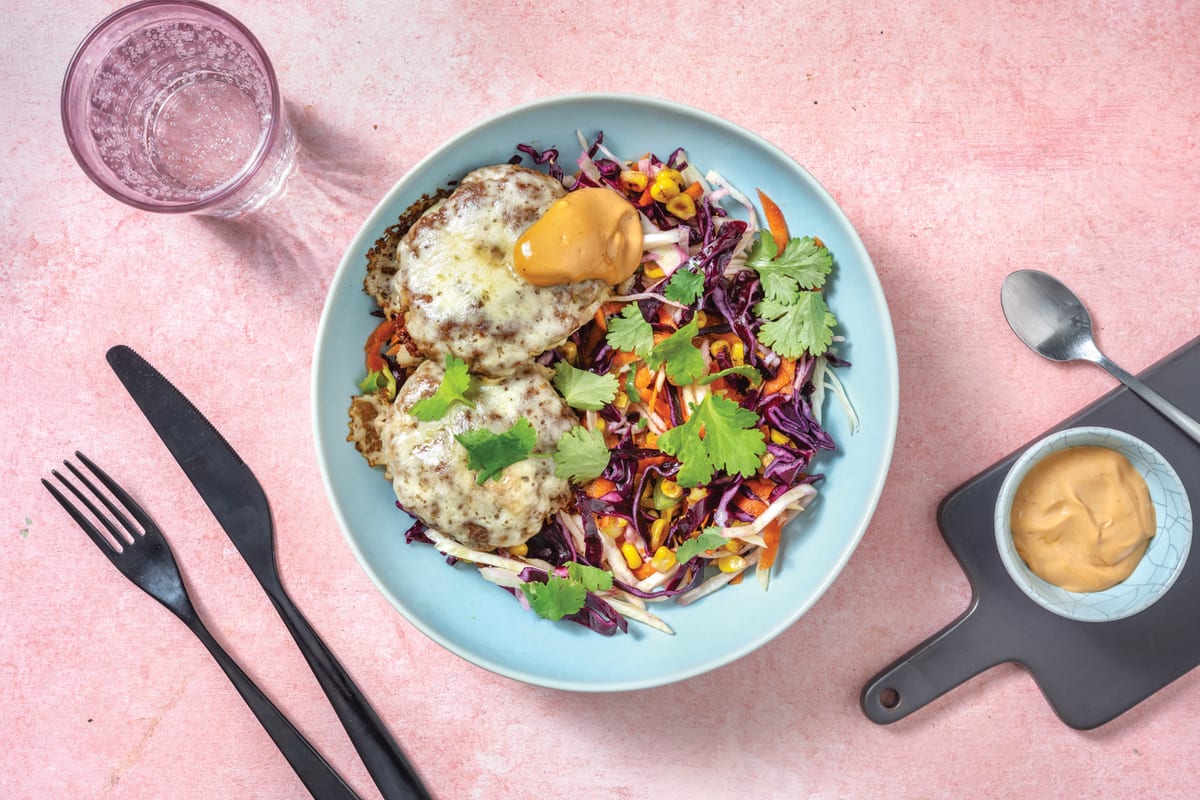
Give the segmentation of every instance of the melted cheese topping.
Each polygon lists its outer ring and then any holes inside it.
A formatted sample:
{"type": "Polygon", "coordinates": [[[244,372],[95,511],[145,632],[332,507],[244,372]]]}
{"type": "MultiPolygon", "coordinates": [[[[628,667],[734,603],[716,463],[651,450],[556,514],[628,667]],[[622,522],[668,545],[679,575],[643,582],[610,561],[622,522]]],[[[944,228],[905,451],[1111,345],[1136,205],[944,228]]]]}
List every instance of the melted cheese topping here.
{"type": "Polygon", "coordinates": [[[556,344],[593,316],[611,288],[602,281],[591,280],[537,288],[515,274],[512,251],[520,235],[544,214],[565,191],[557,180],[538,172],[513,165],[498,165],[469,172],[455,192],[425,213],[401,240],[396,253],[397,271],[392,283],[398,306],[404,311],[406,328],[423,353],[442,364],[446,352],[466,360],[474,372],[501,377],[556,344]]]}
{"type": "Polygon", "coordinates": [[[403,508],[432,528],[470,547],[485,550],[518,545],[538,532],[546,519],[566,506],[570,496],[570,483],[554,474],[554,462],[551,458],[532,457],[507,466],[498,477],[476,485],[476,472],[468,467],[468,452],[453,436],[471,429],[485,428],[500,434],[524,415],[538,433],[534,453],[552,453],[560,436],[576,423],[575,417],[547,380],[546,371],[531,364],[502,380],[481,382],[472,408],[456,404],[442,419],[428,422],[418,420],[407,412],[417,400],[434,394],[441,382],[444,370],[431,360],[424,362],[406,381],[395,400],[395,412],[382,428],[382,456],[391,469],[394,491],[403,508]]]}

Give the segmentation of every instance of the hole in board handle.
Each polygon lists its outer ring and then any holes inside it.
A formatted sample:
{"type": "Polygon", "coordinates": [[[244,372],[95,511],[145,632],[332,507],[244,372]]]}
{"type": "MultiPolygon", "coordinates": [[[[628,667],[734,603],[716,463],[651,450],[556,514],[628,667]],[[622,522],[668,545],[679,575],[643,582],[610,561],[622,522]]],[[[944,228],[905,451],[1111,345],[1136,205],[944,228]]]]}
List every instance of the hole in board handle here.
{"type": "Polygon", "coordinates": [[[893,688],[888,687],[881,690],[878,697],[879,702],[882,707],[888,710],[893,710],[899,706],[901,698],[899,692],[893,688]]]}

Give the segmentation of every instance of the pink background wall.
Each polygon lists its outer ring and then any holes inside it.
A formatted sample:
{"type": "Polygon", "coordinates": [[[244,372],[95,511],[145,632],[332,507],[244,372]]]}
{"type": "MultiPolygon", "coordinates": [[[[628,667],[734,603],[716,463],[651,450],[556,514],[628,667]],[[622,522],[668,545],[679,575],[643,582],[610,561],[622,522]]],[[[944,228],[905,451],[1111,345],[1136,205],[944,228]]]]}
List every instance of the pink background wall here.
{"type": "Polygon", "coordinates": [[[102,362],[112,343],[171,353],[180,382],[210,388],[205,411],[254,465],[275,509],[281,566],[291,593],[363,687],[438,797],[1079,797],[1193,797],[1200,681],[1192,672],[1106,727],[1082,734],[1060,724],[1025,671],[1009,664],[989,671],[899,724],[878,728],[859,713],[857,694],[868,677],[966,609],[970,587],[933,523],[936,505],[949,490],[1112,387],[1101,370],[1038,361],[1011,335],[997,305],[1000,280],[1014,268],[1044,267],[1080,290],[1094,313],[1102,348],[1133,372],[1189,341],[1200,327],[1195,281],[1200,261],[1200,6],[1190,3],[1090,2],[733,3],[225,2],[271,52],[305,149],[302,173],[255,226],[142,214],[107,198],[76,167],[61,137],[58,86],[75,44],[118,3],[16,0],[0,26],[0,425],[0,796],[7,798],[294,798],[304,790],[242,702],[187,630],[117,575],[36,483],[60,459],[78,447],[118,469],[167,530],[212,629],[365,798],[378,796],[322,694],[258,586],[102,362]],[[612,696],[582,696],[528,687],[485,672],[445,652],[407,624],[375,590],[343,541],[322,490],[310,433],[309,372],[317,320],[340,254],[377,200],[418,159],[465,126],[524,101],[585,89],[653,94],[705,108],[765,136],[806,166],[841,203],[873,256],[894,316],[903,389],[896,457],[876,518],[840,579],[805,617],[768,646],[726,668],[672,687],[612,696]]]}

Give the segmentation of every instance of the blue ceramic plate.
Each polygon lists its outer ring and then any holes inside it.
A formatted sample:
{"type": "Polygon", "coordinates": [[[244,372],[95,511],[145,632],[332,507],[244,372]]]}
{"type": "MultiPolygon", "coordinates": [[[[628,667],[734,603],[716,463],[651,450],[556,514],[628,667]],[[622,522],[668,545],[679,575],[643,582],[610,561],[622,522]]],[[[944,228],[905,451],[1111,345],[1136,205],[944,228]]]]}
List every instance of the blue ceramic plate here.
{"type": "Polygon", "coordinates": [[[589,93],[554,98],[525,105],[472,127],[421,161],[383,198],[348,248],[332,284],[317,335],[313,380],[314,423],[317,451],[328,493],[351,548],[381,591],[411,623],[447,649],[483,668],[531,684],[578,691],[616,691],[658,686],[695,676],[740,658],[771,640],[806,612],[833,582],[864,534],[880,496],[892,455],[898,417],[898,371],[894,337],[887,305],[871,261],[852,225],[819,183],[784,153],[751,133],[708,113],[653,98],[589,93]],[[377,321],[369,315],[375,302],[361,291],[367,249],[414,201],[477,167],[509,161],[519,143],[558,148],[568,169],[578,154],[577,129],[589,138],[603,130],[607,147],[620,156],[633,159],[650,150],[664,158],[681,145],[701,171],[717,170],[748,195],[760,187],[782,207],[794,235],[818,235],[834,253],[835,269],[826,296],[848,341],[837,349],[853,366],[839,371],[862,422],[853,436],[837,401],[826,395],[825,424],[840,447],[836,454],[820,456],[813,469],[827,474],[817,501],[786,530],[782,557],[773,570],[769,592],[750,579],[685,608],[661,603],[653,609],[676,631],[673,637],[631,622],[629,634],[606,638],[572,623],[550,623],[525,610],[505,591],[480,579],[473,567],[450,568],[432,547],[404,544],[408,518],[396,509],[391,485],[346,442],[348,404],[362,377],[362,345],[377,321]]]}

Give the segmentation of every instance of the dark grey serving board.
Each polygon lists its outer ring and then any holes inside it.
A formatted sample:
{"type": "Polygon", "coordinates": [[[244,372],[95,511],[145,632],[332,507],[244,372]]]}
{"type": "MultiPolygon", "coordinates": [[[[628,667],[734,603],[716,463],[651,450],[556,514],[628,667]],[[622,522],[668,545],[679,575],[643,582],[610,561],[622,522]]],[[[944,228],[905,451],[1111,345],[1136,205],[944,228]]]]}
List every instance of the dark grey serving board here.
{"type": "MultiPolygon", "coordinates": [[[[1090,729],[1106,723],[1200,664],[1200,548],[1194,546],[1178,580],[1160,600],[1139,614],[1116,621],[1097,623],[1075,622],[1046,611],[1029,598],[1010,580],[997,553],[992,519],[999,488],[1010,465],[1035,439],[945,496],[938,510],[938,524],[945,540],[968,576],[973,593],[969,606],[960,617],[873,677],[862,690],[861,706],[868,719],[883,724],[899,720],[994,665],[1013,661],[1027,668],[1057,715],[1071,728],[1090,729]]],[[[1138,436],[1160,452],[1177,470],[1193,504],[1200,502],[1200,447],[1131,392],[1121,386],[1052,429],[1090,425],[1116,428],[1138,436]]],[[[1140,377],[1188,414],[1200,418],[1200,341],[1198,337],[1146,370],[1140,377]]]]}

